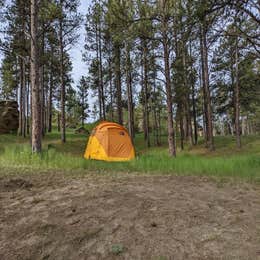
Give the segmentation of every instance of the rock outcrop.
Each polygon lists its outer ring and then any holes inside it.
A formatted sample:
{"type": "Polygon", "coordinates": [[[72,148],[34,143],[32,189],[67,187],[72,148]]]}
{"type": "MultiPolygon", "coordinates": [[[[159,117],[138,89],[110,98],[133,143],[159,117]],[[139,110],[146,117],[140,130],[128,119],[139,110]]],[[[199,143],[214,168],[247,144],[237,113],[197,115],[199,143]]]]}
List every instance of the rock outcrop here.
{"type": "Polygon", "coordinates": [[[19,118],[18,105],[16,101],[0,101],[0,134],[16,132],[19,126],[19,118]]]}
{"type": "Polygon", "coordinates": [[[89,135],[89,131],[83,127],[80,127],[74,131],[76,135],[77,134],[84,134],[89,135]]]}

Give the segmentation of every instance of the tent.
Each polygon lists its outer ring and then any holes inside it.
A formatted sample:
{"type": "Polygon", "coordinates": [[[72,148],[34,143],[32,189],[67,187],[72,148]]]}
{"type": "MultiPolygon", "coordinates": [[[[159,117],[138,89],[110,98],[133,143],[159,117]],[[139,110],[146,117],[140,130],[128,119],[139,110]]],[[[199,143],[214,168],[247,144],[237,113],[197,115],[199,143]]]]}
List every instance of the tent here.
{"type": "Polygon", "coordinates": [[[129,161],[135,157],[135,153],[133,145],[130,137],[125,127],[115,123],[111,122],[103,121],[96,126],[93,130],[89,139],[86,150],[84,156],[87,159],[92,159],[108,161],[129,161]]]}

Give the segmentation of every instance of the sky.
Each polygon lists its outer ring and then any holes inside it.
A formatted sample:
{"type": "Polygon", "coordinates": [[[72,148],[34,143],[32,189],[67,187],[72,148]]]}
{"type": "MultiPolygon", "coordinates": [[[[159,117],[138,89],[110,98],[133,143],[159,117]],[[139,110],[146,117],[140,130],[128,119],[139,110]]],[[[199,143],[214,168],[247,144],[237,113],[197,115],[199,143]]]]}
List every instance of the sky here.
{"type": "MultiPolygon", "coordinates": [[[[72,77],[74,81],[74,85],[77,85],[81,76],[86,76],[87,74],[87,66],[82,60],[82,52],[84,49],[84,42],[85,34],[84,25],[84,21],[80,28],[79,33],[80,33],[80,37],[78,40],[77,44],[74,45],[69,51],[73,67],[72,73],[72,77]]],[[[80,5],[79,10],[81,14],[85,16],[86,13],[88,8],[91,3],[91,0],[80,0],[80,5]]]]}

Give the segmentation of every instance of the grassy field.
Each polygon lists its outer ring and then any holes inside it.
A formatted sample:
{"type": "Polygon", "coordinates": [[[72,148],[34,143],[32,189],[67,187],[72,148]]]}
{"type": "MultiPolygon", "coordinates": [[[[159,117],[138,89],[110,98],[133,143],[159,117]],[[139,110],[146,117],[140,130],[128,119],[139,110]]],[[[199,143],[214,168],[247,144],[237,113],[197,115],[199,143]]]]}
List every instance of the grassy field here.
{"type": "Polygon", "coordinates": [[[203,145],[202,139],[196,147],[191,148],[187,146],[183,151],[178,150],[177,159],[171,158],[168,155],[166,136],[163,137],[163,145],[160,147],[145,148],[142,134],[137,135],[135,139],[135,145],[137,157],[134,161],[118,163],[114,162],[90,161],[84,159],[83,156],[87,140],[87,137],[83,135],[77,135],[70,129],[67,134],[67,143],[62,145],[59,139],[60,135],[57,131],[47,135],[44,139],[43,145],[44,151],[41,156],[31,154],[29,143],[29,139],[25,139],[14,135],[0,135],[0,167],[7,169],[15,168],[19,167],[33,172],[37,169],[47,170],[51,169],[74,170],[84,173],[91,171],[102,173],[113,172],[128,172],[158,174],[189,175],[200,175],[222,177],[239,177],[254,181],[260,181],[260,136],[249,136],[241,138],[243,147],[240,151],[235,148],[235,140],[231,137],[216,137],[216,151],[212,152],[208,152],[203,145]]]}
{"type": "Polygon", "coordinates": [[[66,144],[61,144],[59,133],[55,132],[44,138],[42,155],[32,155],[28,139],[24,139],[13,135],[0,135],[0,182],[1,214],[0,259],[156,259],[196,259],[258,259],[259,254],[260,230],[259,220],[260,210],[260,136],[248,136],[243,138],[243,148],[239,151],[235,149],[235,140],[231,137],[216,137],[216,151],[209,153],[204,147],[202,139],[197,147],[190,148],[186,146],[184,151],[178,151],[177,158],[169,158],[165,135],[163,146],[146,149],[142,135],[137,135],[135,141],[137,156],[133,161],[121,163],[85,160],[83,156],[87,140],[87,136],[74,134],[72,130],[68,132],[66,144]]]}

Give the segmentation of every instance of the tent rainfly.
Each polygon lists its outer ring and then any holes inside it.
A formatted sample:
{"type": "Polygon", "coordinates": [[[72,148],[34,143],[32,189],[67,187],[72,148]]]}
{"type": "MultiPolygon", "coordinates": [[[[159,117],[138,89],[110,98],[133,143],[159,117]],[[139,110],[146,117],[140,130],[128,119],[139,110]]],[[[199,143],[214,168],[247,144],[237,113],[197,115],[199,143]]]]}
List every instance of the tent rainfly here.
{"type": "Polygon", "coordinates": [[[91,159],[109,161],[128,161],[135,158],[135,153],[133,145],[130,137],[125,127],[115,123],[105,121],[98,124],[93,130],[89,139],[85,152],[84,157],[87,159],[91,159]]]}

